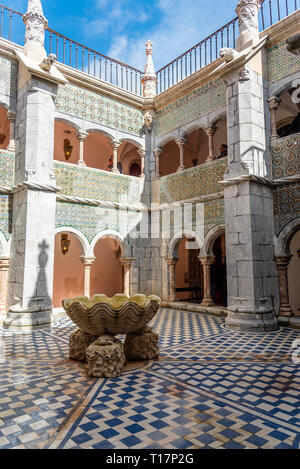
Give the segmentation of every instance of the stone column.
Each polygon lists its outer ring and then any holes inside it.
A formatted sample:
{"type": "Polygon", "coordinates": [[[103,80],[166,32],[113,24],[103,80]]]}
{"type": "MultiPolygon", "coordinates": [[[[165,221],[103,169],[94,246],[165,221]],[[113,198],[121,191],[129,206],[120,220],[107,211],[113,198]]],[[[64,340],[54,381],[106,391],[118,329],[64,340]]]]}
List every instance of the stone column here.
{"type": "Polygon", "coordinates": [[[278,271],[279,288],[280,298],[280,316],[285,317],[293,317],[294,315],[289,303],[289,299],[288,276],[288,267],[292,256],[290,254],[289,256],[277,257],[275,259],[278,271]]]}
{"type": "Polygon", "coordinates": [[[0,258],[0,317],[2,313],[6,313],[7,307],[6,309],[7,303],[7,288],[8,272],[10,264],[10,259],[8,258],[0,258]]]}
{"type": "Polygon", "coordinates": [[[141,173],[140,177],[143,178],[145,178],[145,157],[146,151],[143,149],[139,149],[138,152],[141,158],[141,173]]]}
{"type": "Polygon", "coordinates": [[[153,150],[153,153],[155,157],[155,178],[160,178],[160,155],[162,154],[163,150],[160,148],[158,148],[153,150]]]}
{"type": "Polygon", "coordinates": [[[77,136],[78,139],[80,143],[79,144],[79,159],[77,163],[79,166],[86,167],[86,163],[84,161],[84,143],[88,135],[87,133],[80,131],[78,131],[77,136]]]}
{"type": "Polygon", "coordinates": [[[169,300],[170,302],[174,302],[178,300],[175,289],[176,285],[175,272],[176,265],[178,261],[178,258],[166,258],[166,260],[169,266],[169,300]]]}
{"type": "Polygon", "coordinates": [[[271,125],[271,138],[278,138],[277,128],[276,121],[276,112],[278,109],[279,105],[281,101],[279,98],[272,96],[274,97],[269,98],[268,101],[270,111],[271,125]]]}
{"type": "Polygon", "coordinates": [[[111,144],[113,151],[113,167],[112,172],[117,173],[119,173],[118,166],[117,168],[118,160],[118,150],[121,144],[120,142],[114,141],[111,144]]]}
{"type": "Polygon", "coordinates": [[[213,138],[216,132],[217,128],[215,125],[210,126],[212,127],[207,128],[204,130],[207,136],[208,136],[209,152],[208,156],[206,161],[208,162],[214,160],[215,158],[214,153],[213,138]]]}
{"type": "Polygon", "coordinates": [[[180,164],[178,169],[177,172],[180,172],[186,169],[184,162],[184,148],[186,144],[186,139],[182,138],[177,140],[176,139],[176,144],[177,144],[180,150],[180,164]]]}
{"type": "Polygon", "coordinates": [[[130,273],[133,261],[134,261],[134,258],[120,258],[120,260],[122,264],[124,269],[123,284],[123,288],[124,294],[130,297],[130,273]]]}
{"type": "Polygon", "coordinates": [[[251,46],[259,41],[258,13],[260,6],[260,0],[239,0],[237,5],[236,12],[238,16],[239,20],[239,36],[237,40],[237,48],[239,52],[251,46]]]}
{"type": "Polygon", "coordinates": [[[214,303],[211,296],[211,267],[215,262],[215,258],[211,256],[209,257],[199,257],[199,259],[202,265],[203,269],[204,292],[204,297],[201,304],[203,306],[209,307],[210,306],[214,306],[214,303]]]}
{"type": "Polygon", "coordinates": [[[9,151],[14,153],[16,148],[15,147],[15,129],[16,115],[14,112],[10,111],[8,111],[8,120],[10,124],[9,143],[6,149],[9,151]]]}
{"type": "Polygon", "coordinates": [[[90,297],[91,296],[90,289],[91,269],[92,265],[94,262],[96,258],[94,257],[88,258],[84,257],[80,257],[80,259],[84,267],[84,295],[88,297],[90,297]]]}

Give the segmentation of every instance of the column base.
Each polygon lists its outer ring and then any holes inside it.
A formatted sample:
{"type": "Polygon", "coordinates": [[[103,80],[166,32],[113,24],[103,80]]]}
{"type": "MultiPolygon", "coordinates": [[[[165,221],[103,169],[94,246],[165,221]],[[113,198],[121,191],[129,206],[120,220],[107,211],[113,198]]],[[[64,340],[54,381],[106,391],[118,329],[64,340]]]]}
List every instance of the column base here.
{"type": "Polygon", "coordinates": [[[15,329],[19,330],[20,328],[31,329],[38,327],[46,327],[50,325],[53,320],[52,316],[52,312],[50,309],[49,311],[31,312],[8,312],[3,322],[3,328],[8,329],[15,329]]]}
{"type": "Polygon", "coordinates": [[[77,163],[78,165],[78,166],[82,167],[86,167],[86,163],[84,161],[80,160],[79,159],[77,163]]]}
{"type": "Polygon", "coordinates": [[[201,302],[201,306],[210,307],[215,306],[215,305],[212,299],[205,299],[201,302]]]}
{"type": "Polygon", "coordinates": [[[279,329],[278,322],[273,312],[253,313],[249,312],[247,313],[235,312],[228,310],[228,314],[225,322],[226,326],[230,329],[239,331],[244,332],[270,332],[275,331],[279,329]]]}
{"type": "Polygon", "coordinates": [[[180,166],[177,170],[177,172],[181,172],[185,170],[187,168],[184,166],[180,166]]]}
{"type": "Polygon", "coordinates": [[[280,312],[279,314],[281,317],[290,318],[294,316],[293,310],[288,306],[285,308],[286,307],[282,307],[280,308],[280,312]]]}

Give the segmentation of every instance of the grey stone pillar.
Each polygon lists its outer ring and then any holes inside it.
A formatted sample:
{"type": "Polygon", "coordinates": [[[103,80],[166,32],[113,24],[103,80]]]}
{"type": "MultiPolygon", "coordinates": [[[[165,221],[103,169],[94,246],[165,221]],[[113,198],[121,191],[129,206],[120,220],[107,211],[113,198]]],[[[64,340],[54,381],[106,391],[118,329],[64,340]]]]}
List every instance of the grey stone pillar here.
{"type": "Polygon", "coordinates": [[[226,321],[227,326],[234,329],[259,332],[276,330],[278,326],[274,311],[274,298],[278,296],[277,276],[273,250],[273,193],[270,184],[270,153],[269,114],[266,89],[262,73],[263,58],[259,52],[253,61],[248,63],[245,69],[235,72],[231,72],[224,78],[227,85],[227,111],[229,154],[229,164],[224,183],[227,267],[228,297],[228,315],[226,321]]]}
{"type": "Polygon", "coordinates": [[[278,271],[279,288],[280,298],[280,316],[285,317],[293,317],[294,315],[291,307],[290,306],[289,298],[288,277],[288,267],[292,256],[290,255],[288,256],[276,257],[276,263],[278,271]]]}
{"type": "Polygon", "coordinates": [[[55,220],[56,198],[57,189],[53,172],[54,120],[55,107],[54,100],[57,90],[57,84],[32,76],[24,83],[24,77],[28,76],[27,71],[21,66],[18,93],[16,129],[16,154],[15,183],[13,199],[13,230],[11,250],[12,254],[11,265],[9,276],[9,312],[4,324],[8,326],[33,326],[50,323],[52,307],[55,220]]]}

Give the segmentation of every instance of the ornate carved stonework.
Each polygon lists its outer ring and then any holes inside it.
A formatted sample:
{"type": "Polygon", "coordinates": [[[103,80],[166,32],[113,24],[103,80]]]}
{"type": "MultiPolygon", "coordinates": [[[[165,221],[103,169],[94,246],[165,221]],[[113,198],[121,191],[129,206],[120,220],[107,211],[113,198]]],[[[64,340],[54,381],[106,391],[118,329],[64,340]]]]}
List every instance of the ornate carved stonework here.
{"type": "Polygon", "coordinates": [[[88,366],[88,375],[92,377],[105,378],[113,378],[120,375],[126,362],[126,359],[124,353],[124,348],[123,344],[112,336],[108,335],[104,335],[100,337],[92,344],[88,348],[86,354],[88,366]]]}
{"type": "Polygon", "coordinates": [[[148,98],[152,98],[156,96],[156,85],[157,79],[156,77],[154,65],[152,57],[153,49],[153,45],[150,40],[146,43],[146,54],[147,58],[145,70],[145,73],[142,79],[143,89],[143,93],[144,97],[148,98]]]}
{"type": "Polygon", "coordinates": [[[70,347],[69,352],[70,359],[78,361],[86,362],[86,351],[89,345],[96,341],[98,337],[89,334],[79,329],[71,334],[69,342],[70,347]]]}
{"type": "Polygon", "coordinates": [[[227,63],[233,60],[237,57],[239,56],[238,52],[231,48],[222,48],[220,51],[220,57],[224,58],[227,63]]]}
{"type": "Polygon", "coordinates": [[[40,0],[28,0],[28,8],[26,14],[22,17],[26,27],[25,38],[25,44],[32,41],[37,42],[43,46],[44,46],[45,32],[46,27],[47,29],[48,23],[44,16],[43,11],[40,0]]]}
{"type": "Polygon", "coordinates": [[[239,18],[239,23],[240,33],[241,33],[247,30],[258,30],[258,12],[261,4],[260,0],[239,0],[236,10],[237,14],[239,18]]]}
{"type": "Polygon", "coordinates": [[[137,361],[150,360],[158,358],[159,354],[159,348],[158,343],[159,335],[153,331],[151,327],[147,327],[143,330],[132,334],[128,334],[126,337],[124,346],[126,358],[131,361],[137,361]]]}

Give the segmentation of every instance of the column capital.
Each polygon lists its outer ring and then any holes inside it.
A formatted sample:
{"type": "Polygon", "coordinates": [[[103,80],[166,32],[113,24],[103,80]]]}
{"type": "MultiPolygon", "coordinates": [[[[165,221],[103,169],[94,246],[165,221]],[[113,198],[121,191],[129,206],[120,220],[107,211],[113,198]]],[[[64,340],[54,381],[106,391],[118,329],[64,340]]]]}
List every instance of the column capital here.
{"type": "Polygon", "coordinates": [[[16,113],[14,111],[8,110],[7,113],[7,117],[10,123],[11,122],[15,122],[16,120],[16,113]]]}
{"type": "Polygon", "coordinates": [[[77,137],[79,141],[83,141],[84,142],[88,136],[89,134],[83,131],[78,131],[76,134],[77,137]]]}
{"type": "Polygon", "coordinates": [[[269,109],[272,110],[277,110],[281,102],[281,99],[279,97],[273,96],[269,98],[268,99],[269,109]]]}
{"type": "Polygon", "coordinates": [[[167,262],[169,265],[170,266],[176,266],[177,262],[178,262],[179,258],[173,257],[167,257],[165,258],[167,262]]]}
{"type": "Polygon", "coordinates": [[[10,263],[10,258],[0,258],[0,271],[7,271],[9,269],[10,263]]]}
{"type": "Polygon", "coordinates": [[[92,265],[96,259],[96,257],[89,257],[81,256],[80,259],[83,265],[86,267],[92,266],[92,265]]]}
{"type": "Polygon", "coordinates": [[[203,257],[199,256],[198,258],[203,267],[208,266],[209,266],[213,265],[216,261],[215,257],[211,256],[203,257]]]}
{"type": "Polygon", "coordinates": [[[291,260],[293,256],[291,255],[285,255],[287,256],[283,256],[275,257],[275,261],[278,268],[279,269],[287,269],[288,265],[289,267],[290,260],[291,260]]]}
{"type": "Polygon", "coordinates": [[[159,147],[153,150],[153,154],[154,154],[156,158],[160,158],[158,157],[163,153],[163,149],[159,147]]]}
{"type": "Polygon", "coordinates": [[[214,124],[213,124],[209,127],[204,129],[204,131],[208,137],[210,137],[214,136],[217,130],[217,126],[214,124]]]}
{"type": "Polygon", "coordinates": [[[133,261],[134,263],[135,258],[128,258],[120,257],[120,261],[124,268],[131,268],[133,261]]]}
{"type": "Polygon", "coordinates": [[[186,144],[186,138],[180,138],[176,140],[175,141],[175,142],[178,146],[180,148],[184,148],[184,147],[186,144]]]}
{"type": "Polygon", "coordinates": [[[139,150],[138,148],[138,153],[141,157],[145,157],[146,153],[146,150],[144,148],[140,148],[139,150]]]}
{"type": "Polygon", "coordinates": [[[111,146],[113,150],[118,150],[121,145],[121,142],[114,140],[111,141],[111,146]]]}

